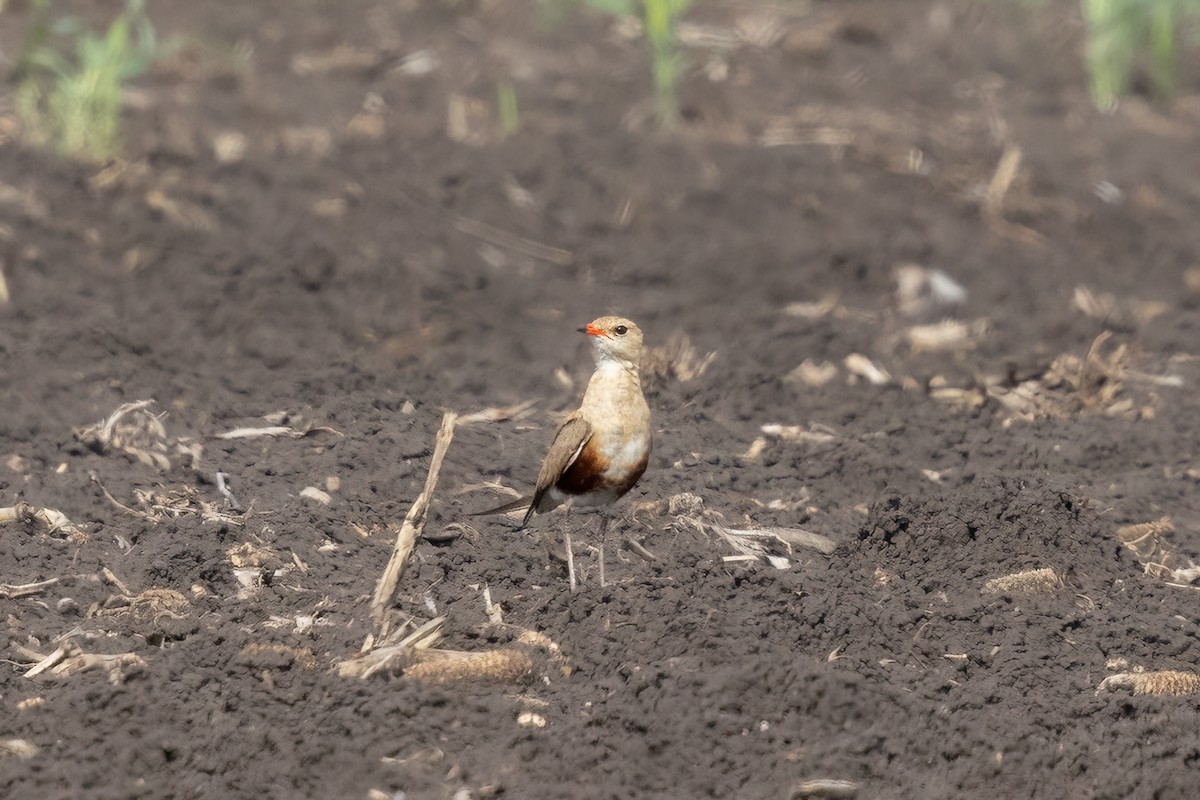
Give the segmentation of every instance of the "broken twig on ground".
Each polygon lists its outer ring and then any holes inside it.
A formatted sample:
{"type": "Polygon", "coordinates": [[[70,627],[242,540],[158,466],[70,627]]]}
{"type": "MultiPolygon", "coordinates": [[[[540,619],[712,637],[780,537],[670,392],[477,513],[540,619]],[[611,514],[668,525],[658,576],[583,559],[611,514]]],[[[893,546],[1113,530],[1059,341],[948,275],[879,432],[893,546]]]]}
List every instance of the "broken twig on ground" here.
{"type": "Polygon", "coordinates": [[[371,605],[371,615],[383,634],[384,612],[394,593],[403,567],[423,527],[431,496],[436,485],[444,457],[452,440],[458,415],[452,411],[446,411],[438,432],[428,475],[423,489],[410,508],[398,531],[392,555],[377,585],[371,605]]]}
{"type": "Polygon", "coordinates": [[[23,597],[42,593],[51,586],[56,584],[61,580],[58,578],[51,578],[46,580],[18,585],[0,584],[0,598],[5,599],[15,599],[23,597]]]}

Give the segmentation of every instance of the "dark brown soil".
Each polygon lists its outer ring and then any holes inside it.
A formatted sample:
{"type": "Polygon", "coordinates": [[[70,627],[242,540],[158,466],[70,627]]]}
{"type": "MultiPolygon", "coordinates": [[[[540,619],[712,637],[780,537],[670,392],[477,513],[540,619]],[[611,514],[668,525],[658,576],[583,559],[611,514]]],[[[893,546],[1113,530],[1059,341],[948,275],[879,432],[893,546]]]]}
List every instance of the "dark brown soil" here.
{"type": "MultiPolygon", "coordinates": [[[[790,797],[811,780],[851,781],[861,798],[1194,798],[1200,751],[1198,699],[1097,689],[1114,672],[1196,669],[1199,596],[1182,569],[1200,554],[1200,283],[1200,94],[1196,59],[1181,63],[1181,96],[1166,106],[1136,96],[1105,116],[1086,97],[1078,3],[919,2],[703,3],[688,19],[714,35],[688,47],[679,126],[657,130],[644,40],[591,12],[551,19],[530,2],[200,3],[164,0],[151,6],[161,36],[186,36],[185,46],[132,87],[124,161],[105,167],[72,164],[21,143],[9,119],[0,153],[0,262],[10,298],[0,309],[0,505],[61,510],[81,531],[54,530],[28,519],[0,527],[0,584],[7,650],[0,674],[0,738],[27,746],[0,756],[0,796],[7,798],[790,797]],[[656,370],[649,384],[657,450],[609,533],[609,587],[598,587],[589,516],[551,514],[520,533],[510,520],[466,515],[508,498],[485,481],[528,491],[558,412],[576,403],[591,365],[575,327],[610,311],[635,318],[656,347],[685,334],[708,370],[656,370]],[[564,664],[540,651],[529,679],[428,683],[394,670],[362,680],[337,673],[371,634],[370,598],[428,470],[442,410],[467,412],[537,400],[532,416],[460,428],[444,464],[424,532],[453,540],[417,543],[394,597],[391,627],[447,617],[441,647],[468,652],[509,645],[513,630],[487,625],[485,588],[509,625],[542,633],[561,647],[564,664]],[[784,569],[737,556],[715,526],[802,528],[834,540],[834,553],[795,549],[784,569]],[[78,437],[124,403],[153,398],[164,436],[119,442],[170,460],[167,469],[78,437]],[[967,290],[963,305],[915,311],[899,302],[894,269],[905,262],[943,270],[967,290]],[[122,669],[24,675],[65,641],[85,654],[133,654],[122,669]],[[573,596],[550,546],[565,523],[574,526],[583,588],[573,596]],[[911,327],[949,317],[965,322],[969,340],[929,350],[911,327]],[[984,589],[991,578],[1051,568],[1059,580],[1036,592],[984,589]],[[1117,528],[1165,518],[1155,553],[1123,547],[1117,528]],[[311,432],[303,438],[216,439],[217,433],[273,423],[311,432]],[[503,135],[496,98],[507,82],[519,98],[519,130],[503,135]],[[858,353],[889,372],[880,386],[854,376],[845,359],[858,353]],[[1006,153],[1021,160],[1010,184],[993,178],[1006,153]],[[833,376],[821,384],[792,371],[807,361],[833,376]],[[226,508],[216,472],[224,472],[242,509],[226,508]],[[300,496],[307,486],[328,491],[329,505],[300,496]],[[237,565],[258,584],[239,591],[237,565]]],[[[15,53],[29,12],[6,8],[0,52],[15,53]]]]}

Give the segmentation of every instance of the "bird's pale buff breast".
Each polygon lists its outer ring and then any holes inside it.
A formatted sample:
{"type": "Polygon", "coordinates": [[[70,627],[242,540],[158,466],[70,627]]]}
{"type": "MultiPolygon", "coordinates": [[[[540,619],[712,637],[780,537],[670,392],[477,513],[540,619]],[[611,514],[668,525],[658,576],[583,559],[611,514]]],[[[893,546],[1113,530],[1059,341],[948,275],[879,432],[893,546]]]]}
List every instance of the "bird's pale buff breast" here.
{"type": "Polygon", "coordinates": [[[613,501],[626,493],[637,483],[647,466],[652,443],[648,407],[635,372],[615,364],[605,364],[598,369],[588,387],[581,410],[593,429],[593,436],[555,486],[562,499],[585,505],[602,505],[613,501]]]}

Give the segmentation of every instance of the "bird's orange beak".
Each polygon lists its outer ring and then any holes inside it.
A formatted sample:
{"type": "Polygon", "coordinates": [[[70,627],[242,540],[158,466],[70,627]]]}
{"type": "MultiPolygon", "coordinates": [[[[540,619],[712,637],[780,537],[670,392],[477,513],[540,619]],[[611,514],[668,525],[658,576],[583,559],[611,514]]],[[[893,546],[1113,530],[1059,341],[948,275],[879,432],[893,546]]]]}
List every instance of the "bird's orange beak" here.
{"type": "Polygon", "coordinates": [[[586,333],[591,336],[607,336],[606,332],[602,329],[590,323],[586,327],[578,330],[586,333]]]}

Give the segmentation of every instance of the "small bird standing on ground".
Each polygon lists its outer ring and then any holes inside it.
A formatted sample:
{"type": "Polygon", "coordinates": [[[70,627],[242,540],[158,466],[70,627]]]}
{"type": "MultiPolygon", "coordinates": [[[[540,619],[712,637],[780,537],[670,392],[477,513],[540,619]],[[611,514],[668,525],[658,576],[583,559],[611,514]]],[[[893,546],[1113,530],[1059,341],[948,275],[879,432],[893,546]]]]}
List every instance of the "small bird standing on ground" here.
{"type": "MultiPolygon", "coordinates": [[[[480,514],[501,513],[528,506],[521,527],[527,525],[533,514],[549,511],[564,503],[571,507],[600,507],[599,585],[605,586],[604,540],[608,524],[608,508],[635,485],[647,467],[651,446],[650,412],[642,391],[639,371],[643,341],[642,331],[631,320],[606,315],[578,330],[591,336],[597,366],[590,380],[580,407],[561,422],[541,467],[533,495],[480,514]]],[[[576,580],[569,528],[564,535],[571,591],[575,590],[576,580]]]]}

